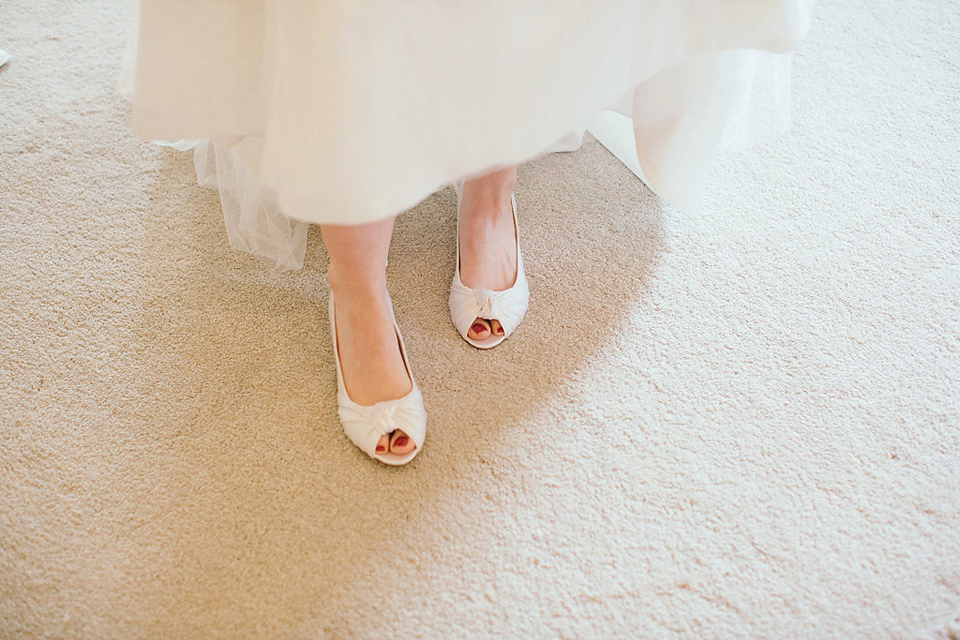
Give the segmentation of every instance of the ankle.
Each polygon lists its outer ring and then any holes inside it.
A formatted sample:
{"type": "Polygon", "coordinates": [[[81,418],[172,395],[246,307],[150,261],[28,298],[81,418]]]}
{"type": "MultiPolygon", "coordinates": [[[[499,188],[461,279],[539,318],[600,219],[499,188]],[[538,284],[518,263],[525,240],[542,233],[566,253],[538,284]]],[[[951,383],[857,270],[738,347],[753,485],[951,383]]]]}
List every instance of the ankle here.
{"type": "Polygon", "coordinates": [[[509,222],[512,226],[512,191],[503,193],[485,193],[465,194],[460,203],[459,217],[461,229],[464,233],[464,238],[474,238],[477,234],[482,235],[490,233],[496,235],[503,226],[509,222]]]}
{"type": "Polygon", "coordinates": [[[494,192],[465,194],[461,202],[461,217],[471,221],[494,223],[506,217],[511,210],[512,190],[501,193],[494,192]]]}
{"type": "Polygon", "coordinates": [[[336,298],[346,301],[369,301],[386,299],[386,279],[385,274],[371,274],[358,277],[355,273],[347,277],[333,267],[328,269],[327,280],[330,287],[336,298]]]}
{"type": "Polygon", "coordinates": [[[509,201],[515,189],[517,178],[516,167],[495,171],[465,182],[463,189],[463,199],[469,199],[477,204],[499,206],[509,201]]]}

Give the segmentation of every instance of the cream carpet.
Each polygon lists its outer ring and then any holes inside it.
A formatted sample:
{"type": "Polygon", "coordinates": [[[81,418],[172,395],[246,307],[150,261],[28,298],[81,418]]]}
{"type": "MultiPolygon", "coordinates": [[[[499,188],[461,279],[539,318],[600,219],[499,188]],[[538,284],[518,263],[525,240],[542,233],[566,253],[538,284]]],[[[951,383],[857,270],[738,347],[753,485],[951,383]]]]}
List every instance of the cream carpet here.
{"type": "Polygon", "coordinates": [[[427,447],[412,466],[396,470],[373,463],[350,445],[337,426],[321,242],[313,229],[304,270],[278,274],[226,245],[215,194],[196,187],[190,157],[130,138],[127,107],[113,91],[126,11],[121,1],[4,0],[0,5],[0,46],[14,56],[0,77],[0,636],[86,638],[315,637],[960,638],[960,134],[958,62],[960,16],[952,2],[822,2],[810,39],[795,62],[795,128],[776,143],[721,161],[701,213],[687,216],[664,206],[595,141],[575,153],[547,156],[522,167],[518,197],[533,303],[519,333],[493,352],[475,352],[459,338],[447,318],[446,295],[453,261],[454,195],[445,189],[400,218],[388,270],[393,297],[431,417],[427,447]]]}

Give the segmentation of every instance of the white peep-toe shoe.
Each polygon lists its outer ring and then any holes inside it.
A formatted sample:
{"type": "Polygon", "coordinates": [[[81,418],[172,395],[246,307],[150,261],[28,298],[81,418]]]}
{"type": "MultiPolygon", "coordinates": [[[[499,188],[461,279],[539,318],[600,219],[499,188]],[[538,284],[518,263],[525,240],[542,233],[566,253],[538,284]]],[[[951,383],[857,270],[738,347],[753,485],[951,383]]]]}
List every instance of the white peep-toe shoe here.
{"type": "Polygon", "coordinates": [[[513,333],[524,317],[529,303],[529,286],[526,278],[519,246],[519,231],[515,198],[511,195],[511,202],[516,242],[517,270],[515,282],[509,289],[497,291],[481,288],[469,288],[462,283],[460,273],[460,249],[459,216],[462,193],[462,182],[458,182],[454,184],[457,195],[457,239],[456,266],[449,297],[449,307],[453,324],[466,342],[479,349],[487,349],[497,346],[513,333]],[[497,335],[492,332],[488,338],[477,340],[468,337],[468,332],[477,318],[499,321],[503,329],[503,335],[497,335]]]}
{"type": "Polygon", "coordinates": [[[398,466],[409,463],[422,449],[425,438],[427,416],[424,407],[422,395],[413,377],[408,360],[403,339],[395,319],[394,326],[401,355],[413,388],[406,395],[398,399],[384,401],[368,406],[359,405],[350,398],[345,387],[339,355],[333,292],[329,293],[329,315],[338,382],[338,414],[344,431],[350,440],[366,454],[387,465],[398,466]],[[417,445],[414,450],[403,456],[389,453],[381,454],[376,452],[376,447],[381,437],[399,429],[403,431],[417,445]]]}

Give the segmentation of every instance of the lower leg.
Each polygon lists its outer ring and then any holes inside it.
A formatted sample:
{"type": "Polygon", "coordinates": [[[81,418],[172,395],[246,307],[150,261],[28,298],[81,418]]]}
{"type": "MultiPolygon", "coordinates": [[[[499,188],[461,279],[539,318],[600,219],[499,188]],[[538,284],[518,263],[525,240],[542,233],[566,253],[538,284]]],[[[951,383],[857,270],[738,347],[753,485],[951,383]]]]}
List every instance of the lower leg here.
{"type": "MultiPolygon", "coordinates": [[[[404,396],[413,388],[401,355],[394,327],[393,313],[387,293],[385,268],[394,222],[392,218],[363,225],[321,225],[321,231],[330,259],[327,278],[334,296],[338,349],[344,384],[351,399],[358,404],[367,406],[404,396]]],[[[399,431],[393,438],[393,452],[406,454],[416,446],[399,431]]],[[[385,435],[377,446],[377,452],[384,453],[391,448],[390,438],[385,435]]]]}
{"type": "MultiPolygon", "coordinates": [[[[461,279],[464,285],[472,288],[479,287],[499,291],[510,288],[515,282],[517,274],[516,233],[513,220],[512,198],[517,178],[516,166],[489,172],[464,183],[460,209],[460,233],[461,279]]],[[[496,320],[477,318],[467,336],[483,340],[493,333],[501,336],[503,329],[496,320]]]]}

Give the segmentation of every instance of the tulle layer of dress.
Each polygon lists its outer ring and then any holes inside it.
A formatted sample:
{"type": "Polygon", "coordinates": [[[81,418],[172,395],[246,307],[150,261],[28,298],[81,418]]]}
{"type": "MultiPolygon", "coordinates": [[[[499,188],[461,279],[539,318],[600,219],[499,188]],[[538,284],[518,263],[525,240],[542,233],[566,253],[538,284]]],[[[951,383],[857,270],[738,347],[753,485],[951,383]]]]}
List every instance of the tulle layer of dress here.
{"type": "Polygon", "coordinates": [[[788,116],[789,62],[787,55],[802,39],[810,23],[808,0],[570,0],[454,2],[436,0],[142,0],[121,86],[133,102],[133,132],[144,139],[175,141],[180,149],[193,148],[200,183],[219,189],[231,243],[291,269],[302,264],[308,223],[360,224],[400,213],[454,180],[535,158],[582,134],[596,112],[612,108],[631,117],[637,156],[647,183],[669,203],[695,209],[712,161],[723,139],[742,141],[751,121],[781,127],[788,116]]]}

